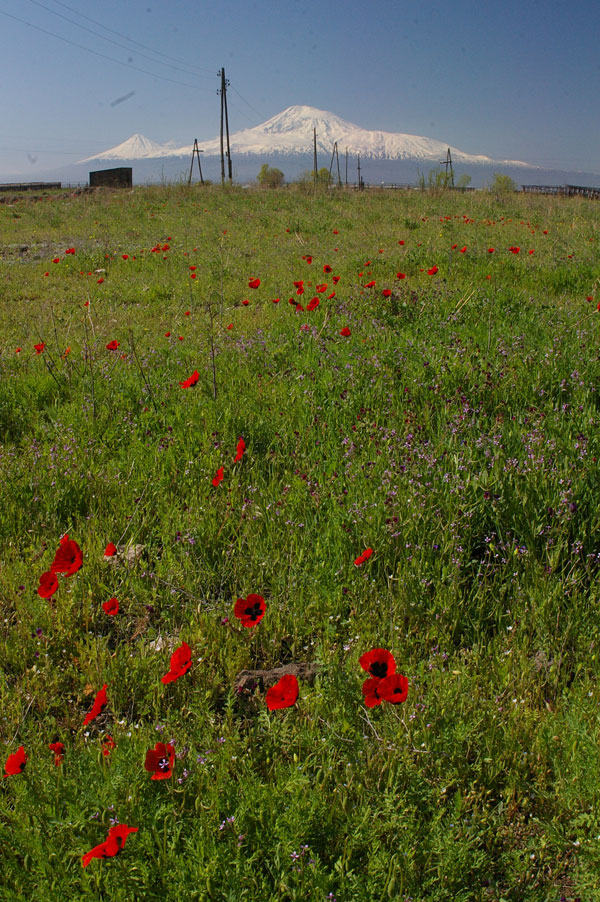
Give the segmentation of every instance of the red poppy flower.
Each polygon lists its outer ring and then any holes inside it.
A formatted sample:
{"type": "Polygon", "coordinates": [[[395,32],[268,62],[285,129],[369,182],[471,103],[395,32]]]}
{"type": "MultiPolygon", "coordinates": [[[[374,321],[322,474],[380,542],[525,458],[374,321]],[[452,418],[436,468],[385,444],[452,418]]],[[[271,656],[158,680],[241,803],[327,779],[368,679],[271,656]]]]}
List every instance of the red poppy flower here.
{"type": "Polygon", "coordinates": [[[375,280],[372,280],[364,285],[365,288],[370,288],[374,287],[376,283],[375,280]]]}
{"type": "Polygon", "coordinates": [[[298,682],[296,676],[292,674],[284,674],[278,682],[269,688],[266,694],[266,703],[269,710],[274,710],[283,709],[294,705],[297,700],[299,692],[298,682]]]}
{"type": "Polygon", "coordinates": [[[83,722],[83,726],[86,726],[98,716],[100,715],[106,706],[107,702],[107,697],[106,692],[107,684],[104,684],[101,690],[97,693],[92,707],[86,716],[83,722]]]}
{"type": "Polygon", "coordinates": [[[113,340],[112,340],[106,345],[106,349],[110,351],[115,351],[120,345],[119,341],[113,340]]]}
{"type": "Polygon", "coordinates": [[[306,308],[307,311],[311,311],[317,308],[320,304],[319,300],[315,295],[307,305],[306,308]]]}
{"type": "Polygon", "coordinates": [[[511,246],[510,248],[509,246],[509,251],[514,254],[518,254],[520,251],[520,247],[516,246],[511,246]]]}
{"type": "Polygon", "coordinates": [[[406,273],[400,272],[399,272],[395,275],[397,275],[397,278],[401,280],[406,278],[406,273]]]}
{"type": "Polygon", "coordinates": [[[451,249],[455,249],[457,248],[457,244],[453,244],[451,247],[451,249]]]}
{"type": "Polygon", "coordinates": [[[242,302],[242,305],[247,306],[251,303],[250,302],[248,299],[244,299],[242,302]]]}
{"type": "Polygon", "coordinates": [[[364,563],[370,558],[373,553],[373,548],[367,548],[363,553],[356,558],[354,562],[356,566],[360,566],[364,563]]]}
{"type": "Polygon", "coordinates": [[[233,323],[231,323],[227,325],[227,329],[230,330],[234,329],[233,328],[233,323]]]}
{"type": "Polygon", "coordinates": [[[535,253],[534,249],[530,249],[528,252],[529,255],[533,255],[535,253]]]}
{"type": "Polygon", "coordinates": [[[117,552],[117,548],[115,544],[111,542],[109,542],[106,547],[104,551],[104,557],[110,557],[114,556],[117,552]]]}
{"type": "Polygon", "coordinates": [[[48,571],[41,575],[39,579],[38,594],[41,598],[50,598],[58,589],[58,579],[55,573],[48,571]]]}
{"type": "Polygon", "coordinates": [[[170,331],[166,331],[168,332],[164,333],[164,336],[167,337],[167,338],[171,336],[171,332],[170,331]]]}
{"type": "Polygon", "coordinates": [[[16,775],[22,773],[28,758],[23,746],[21,745],[16,752],[9,755],[5,764],[5,772],[3,776],[4,778],[12,775],[16,775]]]}
{"type": "Polygon", "coordinates": [[[22,347],[18,347],[15,349],[15,353],[20,353],[22,349],[20,348],[22,347]]]}
{"type": "Polygon", "coordinates": [[[170,671],[161,678],[161,682],[165,684],[170,682],[175,681],[188,672],[191,667],[191,649],[187,643],[183,642],[173,653],[170,660],[170,671]]]}
{"type": "Polygon", "coordinates": [[[495,249],[493,247],[489,247],[491,248],[488,248],[488,253],[491,254],[495,252],[495,249]]]}
{"type": "Polygon", "coordinates": [[[467,248],[465,245],[464,247],[460,249],[460,253],[464,254],[467,250],[467,248]]]}
{"type": "Polygon", "coordinates": [[[212,480],[212,485],[217,488],[222,481],[224,472],[224,467],[219,467],[215,475],[212,480]]]}
{"type": "Polygon", "coordinates": [[[403,240],[399,240],[398,243],[401,247],[402,246],[405,244],[405,241],[403,240]]]}
{"type": "Polygon", "coordinates": [[[306,255],[306,256],[302,258],[305,259],[306,263],[310,265],[313,261],[313,259],[311,255],[306,255]]]}
{"type": "Polygon", "coordinates": [[[388,650],[381,648],[376,648],[362,655],[359,661],[360,666],[373,677],[381,679],[395,673],[396,667],[394,656],[388,650]]]}
{"type": "Polygon", "coordinates": [[[336,284],[339,282],[340,278],[339,274],[335,276],[332,276],[332,281],[335,285],[336,284]]]}
{"type": "Polygon", "coordinates": [[[397,704],[405,701],[407,697],[409,684],[407,678],[401,674],[397,673],[393,673],[382,679],[378,688],[378,692],[384,700],[393,704],[397,704]]]}
{"type": "Polygon", "coordinates": [[[197,370],[195,370],[192,375],[185,380],[179,383],[182,388],[184,389],[195,386],[199,380],[199,374],[197,370]]]}
{"type": "Polygon", "coordinates": [[[296,295],[299,296],[303,294],[305,290],[303,286],[299,286],[296,291],[296,295]]]}
{"type": "Polygon", "coordinates": [[[138,832],[138,828],[134,827],[130,827],[124,824],[119,824],[110,828],[108,835],[106,840],[86,853],[82,857],[82,863],[83,867],[87,867],[94,858],[103,859],[109,857],[113,857],[119,853],[125,846],[127,837],[130,833],[138,832]]]}
{"type": "Polygon", "coordinates": [[[102,755],[105,757],[109,757],[110,753],[116,746],[115,742],[111,735],[107,734],[101,739],[102,755]]]}
{"type": "Polygon", "coordinates": [[[70,540],[67,533],[61,539],[52,564],[50,570],[51,573],[61,573],[66,577],[71,576],[81,568],[83,563],[83,558],[81,549],[74,540],[70,540]]]}
{"type": "Polygon", "coordinates": [[[351,335],[351,330],[346,326],[341,329],[339,334],[344,337],[347,337],[351,335]]]}
{"type": "Polygon", "coordinates": [[[382,292],[382,296],[386,298],[390,297],[392,294],[392,290],[390,289],[384,289],[382,292]]]}
{"type": "Polygon", "coordinates": [[[45,343],[44,342],[40,342],[40,343],[34,345],[35,350],[37,355],[39,355],[44,352],[45,347],[45,343]]]}
{"type": "Polygon", "coordinates": [[[56,264],[60,262],[60,257],[57,257],[52,259],[52,262],[56,264]]]}
{"type": "Polygon", "coordinates": [[[327,289],[327,283],[322,283],[317,285],[316,284],[315,291],[319,293],[324,293],[327,289]]]}
{"type": "Polygon", "coordinates": [[[365,705],[370,708],[380,705],[382,701],[382,697],[379,693],[379,686],[382,681],[374,676],[364,681],[362,689],[365,705]]]}
{"type": "Polygon", "coordinates": [[[427,272],[429,275],[433,275],[437,273],[438,272],[438,268],[437,265],[434,265],[434,266],[427,270],[427,272]]]}
{"type": "Polygon", "coordinates": [[[250,279],[248,283],[248,287],[252,289],[256,289],[260,286],[261,282],[262,281],[258,278],[252,278],[254,279],[250,279]]]}
{"type": "MultiPolygon", "coordinates": [[[[323,271],[326,275],[327,274],[332,272],[332,268],[329,264],[325,264],[323,267],[323,271]]],[[[334,231],[335,235],[336,234],[338,233],[334,231]]]]}
{"type": "Polygon", "coordinates": [[[234,607],[234,616],[241,621],[242,626],[250,628],[258,624],[265,614],[266,608],[265,600],[261,595],[252,593],[248,595],[246,599],[242,598],[238,598],[234,607]]]}
{"type": "Polygon", "coordinates": [[[129,257],[129,255],[127,254],[122,254],[122,258],[123,260],[127,260],[129,257]]]}
{"type": "Polygon", "coordinates": [[[119,603],[116,597],[111,597],[109,600],[102,603],[102,607],[105,613],[110,616],[115,616],[119,611],[119,603]]]}
{"type": "Polygon", "coordinates": [[[171,777],[175,759],[175,747],[171,744],[166,744],[162,742],[157,742],[155,748],[147,751],[143,768],[152,773],[152,780],[159,780],[168,779],[171,777]]]}
{"type": "Polygon", "coordinates": [[[272,303],[277,304],[280,302],[280,298],[278,297],[273,299],[272,298],[272,303]]]}
{"type": "Polygon", "coordinates": [[[592,302],[594,299],[594,297],[592,296],[587,296],[586,299],[588,302],[592,302]]]}
{"type": "Polygon", "coordinates": [[[299,288],[303,286],[303,284],[304,280],[297,280],[299,281],[294,281],[293,283],[296,288],[299,288]]]}
{"type": "Polygon", "coordinates": [[[54,753],[54,766],[61,766],[65,751],[65,748],[63,743],[59,741],[48,744],[48,749],[54,753]]]}
{"type": "Polygon", "coordinates": [[[102,277],[101,277],[97,279],[97,284],[102,284],[104,282],[104,278],[102,277]]]}
{"type": "Polygon", "coordinates": [[[242,459],[246,449],[246,445],[243,437],[240,437],[236,447],[236,454],[233,462],[235,463],[242,459]]]}
{"type": "Polygon", "coordinates": [[[192,279],[196,279],[196,273],[190,273],[190,278],[192,279]]]}
{"type": "Polygon", "coordinates": [[[196,265],[190,265],[189,268],[190,271],[195,271],[197,267],[196,265]]]}

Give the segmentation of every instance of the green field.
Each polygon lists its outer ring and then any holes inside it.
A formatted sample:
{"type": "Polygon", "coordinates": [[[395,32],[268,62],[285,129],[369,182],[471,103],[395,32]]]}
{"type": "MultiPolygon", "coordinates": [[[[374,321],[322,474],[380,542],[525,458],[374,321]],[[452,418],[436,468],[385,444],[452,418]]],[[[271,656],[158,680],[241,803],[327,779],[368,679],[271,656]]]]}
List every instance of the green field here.
{"type": "Polygon", "coordinates": [[[0,768],[0,883],[3,900],[384,900],[450,902],[592,902],[600,897],[599,617],[600,209],[594,201],[471,192],[234,190],[167,186],[0,204],[0,445],[2,472],[0,603],[0,768]],[[365,705],[360,657],[372,649],[387,649],[409,685],[405,702],[365,705]],[[314,664],[293,705],[270,711],[261,680],[240,682],[240,671],[314,664]],[[83,553],[49,598],[39,595],[40,577],[60,565],[59,542],[66,533],[83,553]],[[173,740],[175,755],[168,779],[155,780],[144,766],[148,750],[173,740]],[[104,842],[118,822],[137,828],[117,857],[115,846],[82,867],[82,856],[104,842]],[[264,597],[265,616],[248,628],[233,614],[236,600],[264,597]],[[189,671],[165,683],[172,655],[185,642],[192,649],[189,671]],[[83,725],[105,683],[107,706],[83,725]],[[54,742],[65,746],[55,765],[54,742]]]}

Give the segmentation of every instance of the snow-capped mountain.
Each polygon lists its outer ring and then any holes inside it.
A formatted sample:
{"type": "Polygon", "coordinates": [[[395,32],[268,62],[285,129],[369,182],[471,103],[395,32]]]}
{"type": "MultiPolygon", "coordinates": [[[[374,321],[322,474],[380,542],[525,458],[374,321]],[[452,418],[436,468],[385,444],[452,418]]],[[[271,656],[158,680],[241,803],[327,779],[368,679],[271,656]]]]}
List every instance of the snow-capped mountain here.
{"type": "MultiPolygon", "coordinates": [[[[231,157],[242,155],[307,155],[313,151],[313,129],[317,131],[317,149],[320,154],[331,155],[336,141],[340,156],[347,151],[350,155],[379,160],[420,160],[437,163],[447,154],[448,143],[425,137],[391,132],[365,130],[329,112],[306,106],[292,106],[260,125],[230,135],[231,157]]],[[[160,145],[140,135],[135,135],[118,146],[81,162],[96,160],[131,160],[158,157],[190,157],[193,145],[176,148],[174,144],[160,145]]],[[[454,162],[487,165],[500,162],[504,165],[525,166],[529,165],[518,161],[496,160],[484,155],[472,155],[450,146],[454,162]]],[[[199,142],[205,157],[221,154],[219,137],[199,142]]]]}
{"type": "Polygon", "coordinates": [[[120,144],[106,151],[79,161],[81,164],[97,160],[126,160],[149,159],[179,155],[174,153],[175,145],[172,141],[162,145],[140,134],[136,133],[120,144]]]}

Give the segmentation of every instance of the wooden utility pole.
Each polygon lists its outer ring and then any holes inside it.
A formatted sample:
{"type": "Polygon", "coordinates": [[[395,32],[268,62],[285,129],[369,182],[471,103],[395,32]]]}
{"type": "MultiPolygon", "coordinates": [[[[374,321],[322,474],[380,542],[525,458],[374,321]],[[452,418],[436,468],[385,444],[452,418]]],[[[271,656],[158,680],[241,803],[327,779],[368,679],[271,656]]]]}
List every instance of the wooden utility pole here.
{"type": "Polygon", "coordinates": [[[230,148],[229,127],[228,118],[227,95],[227,87],[229,86],[229,82],[225,77],[225,71],[223,67],[222,72],[222,94],[224,101],[225,122],[227,151],[228,171],[228,179],[231,186],[232,180],[232,166],[230,148]]]}
{"type": "Polygon", "coordinates": [[[223,140],[224,136],[223,132],[224,120],[224,84],[225,76],[223,68],[216,75],[221,78],[221,87],[216,91],[220,96],[220,145],[221,167],[221,182],[224,186],[225,175],[224,156],[224,142],[223,140]]]}
{"type": "Polygon", "coordinates": [[[454,177],[452,161],[450,149],[449,147],[447,150],[446,160],[440,161],[441,165],[444,165],[446,172],[445,177],[445,181],[446,187],[448,184],[448,170],[450,170],[450,183],[451,187],[454,187],[454,177]]]}
{"type": "Polygon", "coordinates": [[[316,126],[313,129],[313,156],[314,178],[314,184],[316,187],[318,178],[317,169],[317,144],[316,139],[317,135],[316,130],[316,126]]]}
{"type": "Polygon", "coordinates": [[[362,190],[364,186],[362,181],[361,174],[360,158],[360,154],[359,153],[357,158],[358,178],[358,186],[359,190],[362,190]]]}
{"type": "Polygon", "coordinates": [[[346,146],[345,157],[345,182],[346,188],[348,185],[348,149],[346,146]]]}
{"type": "Polygon", "coordinates": [[[193,169],[194,157],[197,156],[198,166],[201,184],[205,184],[204,183],[201,167],[200,156],[201,151],[198,146],[198,142],[195,138],[192,154],[192,157],[188,182],[188,185],[191,185],[192,179],[192,173],[193,169]]]}
{"type": "Polygon", "coordinates": [[[333,146],[333,150],[329,170],[330,181],[331,180],[334,158],[337,162],[337,183],[338,187],[342,185],[340,172],[339,157],[338,150],[337,141],[335,141],[333,146]]]}

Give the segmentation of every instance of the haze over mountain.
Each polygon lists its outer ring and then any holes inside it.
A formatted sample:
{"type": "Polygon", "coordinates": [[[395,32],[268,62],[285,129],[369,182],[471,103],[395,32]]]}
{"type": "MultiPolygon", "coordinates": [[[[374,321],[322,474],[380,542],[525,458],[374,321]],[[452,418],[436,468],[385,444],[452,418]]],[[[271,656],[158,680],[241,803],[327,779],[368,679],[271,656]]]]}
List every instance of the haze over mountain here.
{"type": "MultiPolygon", "coordinates": [[[[438,163],[449,147],[448,143],[420,136],[363,129],[329,112],[306,106],[292,106],[258,126],[233,133],[230,137],[231,154],[237,156],[307,155],[313,149],[313,129],[317,131],[317,151],[331,157],[334,142],[338,143],[338,152],[375,160],[416,160],[438,163]]],[[[137,133],[118,146],[81,161],[85,163],[95,160],[129,160],[174,157],[191,157],[192,145],[177,147],[172,141],[162,146],[137,133]]],[[[498,163],[507,166],[529,167],[528,163],[506,160],[495,160],[482,154],[471,154],[450,146],[454,162],[472,165],[487,165],[498,163]]],[[[205,156],[220,155],[220,137],[199,142],[205,156]]]]}

